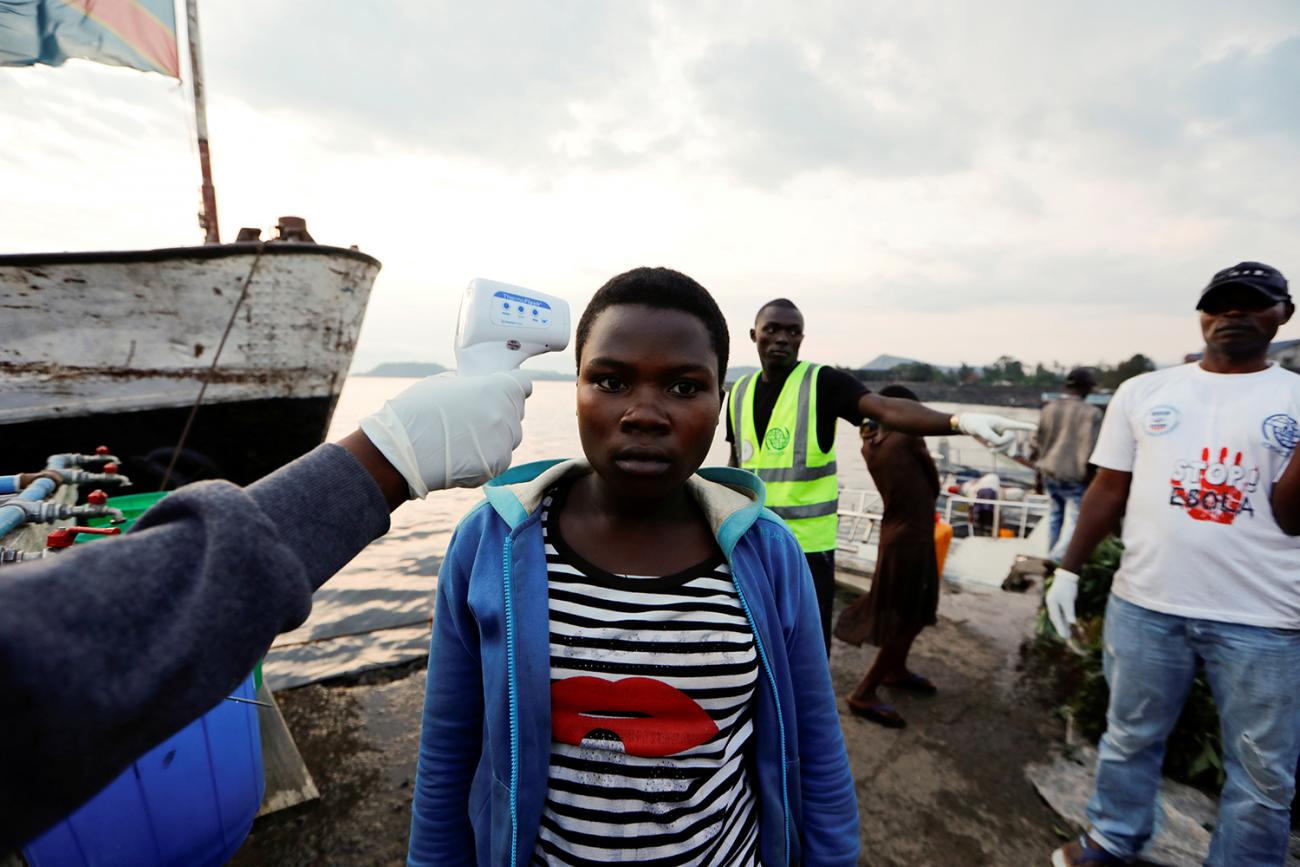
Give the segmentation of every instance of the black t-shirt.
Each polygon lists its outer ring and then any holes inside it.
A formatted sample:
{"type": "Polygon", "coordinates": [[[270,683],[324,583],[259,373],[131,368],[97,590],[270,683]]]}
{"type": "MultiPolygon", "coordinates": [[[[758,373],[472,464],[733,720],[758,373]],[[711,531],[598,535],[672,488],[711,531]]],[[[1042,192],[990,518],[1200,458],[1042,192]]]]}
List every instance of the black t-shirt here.
{"type": "MultiPolygon", "coordinates": [[[[834,444],[836,423],[840,418],[859,426],[865,420],[858,407],[859,398],[869,391],[862,383],[850,375],[834,367],[825,366],[818,372],[817,387],[817,437],[820,450],[826,453],[834,444]]],[[[765,382],[760,374],[751,386],[754,390],[753,405],[756,433],[759,443],[763,439],[774,407],[790,371],[765,382]]],[[[735,440],[730,411],[728,411],[726,440],[734,444],[735,440]]]]}

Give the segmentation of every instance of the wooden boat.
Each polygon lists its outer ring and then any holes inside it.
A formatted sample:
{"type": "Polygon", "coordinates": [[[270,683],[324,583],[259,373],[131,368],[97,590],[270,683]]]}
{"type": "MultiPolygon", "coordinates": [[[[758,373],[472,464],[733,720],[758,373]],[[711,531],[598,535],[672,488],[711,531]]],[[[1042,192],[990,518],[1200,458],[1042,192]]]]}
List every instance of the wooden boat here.
{"type": "Polygon", "coordinates": [[[349,366],[379,262],[355,250],[298,241],[272,241],[133,251],[0,255],[0,309],[4,310],[4,339],[0,341],[0,428],[4,464],[10,471],[38,469],[51,451],[90,450],[103,442],[124,458],[123,471],[144,490],[159,487],[178,444],[182,446],[166,486],[215,476],[246,484],[316,446],[323,438],[349,366]],[[182,436],[201,393],[201,402],[186,436],[182,436]]]}

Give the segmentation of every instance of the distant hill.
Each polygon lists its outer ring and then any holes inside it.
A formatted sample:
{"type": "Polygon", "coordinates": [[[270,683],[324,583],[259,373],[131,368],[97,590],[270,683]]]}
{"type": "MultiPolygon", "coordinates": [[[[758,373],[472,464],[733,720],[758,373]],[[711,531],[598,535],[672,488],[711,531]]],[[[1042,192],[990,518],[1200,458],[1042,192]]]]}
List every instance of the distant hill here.
{"type": "MultiPolygon", "coordinates": [[[[425,362],[389,362],[380,364],[370,371],[352,374],[357,376],[374,377],[418,378],[446,372],[450,369],[437,363],[425,362]]],[[[557,381],[573,381],[576,377],[570,374],[547,370],[530,370],[526,370],[534,380],[557,381]]]]}
{"type": "Polygon", "coordinates": [[[884,354],[880,354],[870,361],[864,364],[860,369],[878,371],[887,371],[898,365],[922,363],[914,359],[884,354]]]}
{"type": "Polygon", "coordinates": [[[931,364],[914,359],[885,354],[881,354],[858,369],[873,371],[888,371],[899,365],[910,364],[926,364],[938,370],[949,371],[958,369],[950,366],[931,364]]]}

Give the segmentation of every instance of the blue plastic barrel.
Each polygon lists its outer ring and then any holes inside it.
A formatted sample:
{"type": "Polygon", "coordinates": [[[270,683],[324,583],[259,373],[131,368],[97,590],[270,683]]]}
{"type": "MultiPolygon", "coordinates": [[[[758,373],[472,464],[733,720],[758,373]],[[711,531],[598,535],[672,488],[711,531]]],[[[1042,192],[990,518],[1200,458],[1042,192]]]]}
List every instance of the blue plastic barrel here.
{"type": "MultiPolygon", "coordinates": [[[[23,853],[31,867],[206,867],[224,864],[244,842],[259,809],[265,785],[256,705],[225,701],[149,752],[88,802],[24,848],[23,853]]],[[[247,699],[255,698],[252,675],[232,695],[247,699]]]]}

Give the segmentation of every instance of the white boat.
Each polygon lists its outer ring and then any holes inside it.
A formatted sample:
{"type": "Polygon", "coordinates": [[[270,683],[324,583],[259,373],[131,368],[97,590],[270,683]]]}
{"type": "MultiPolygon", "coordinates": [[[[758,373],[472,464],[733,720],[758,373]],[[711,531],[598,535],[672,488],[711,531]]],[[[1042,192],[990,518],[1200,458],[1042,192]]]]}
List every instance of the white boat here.
{"type": "MultiPolygon", "coordinates": [[[[999,498],[977,497],[949,491],[955,484],[955,475],[947,474],[935,510],[955,531],[944,564],[943,579],[954,584],[999,589],[1017,560],[1028,557],[1045,558],[1047,554],[1048,521],[1043,520],[1050,512],[1050,497],[1029,493],[1016,486],[1003,487],[999,498]]],[[[883,519],[883,503],[878,492],[871,489],[845,489],[840,492],[838,541],[836,553],[836,568],[842,583],[853,589],[865,590],[874,571],[878,551],[880,523],[883,519]]]]}

